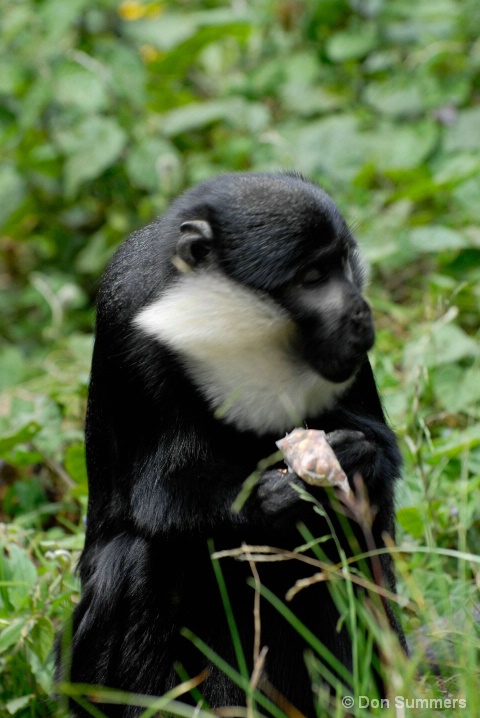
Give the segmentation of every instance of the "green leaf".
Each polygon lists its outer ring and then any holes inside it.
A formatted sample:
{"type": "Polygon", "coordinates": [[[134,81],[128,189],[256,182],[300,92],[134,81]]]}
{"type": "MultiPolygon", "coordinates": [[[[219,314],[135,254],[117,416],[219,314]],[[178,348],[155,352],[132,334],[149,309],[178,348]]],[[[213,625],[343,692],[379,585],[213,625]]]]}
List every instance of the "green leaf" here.
{"type": "Polygon", "coordinates": [[[126,23],[125,30],[127,34],[139,44],[147,44],[163,52],[168,52],[195,34],[197,30],[197,23],[193,15],[185,12],[183,13],[166,13],[158,17],[151,17],[126,23]]]}
{"type": "Polygon", "coordinates": [[[320,80],[320,70],[318,59],[309,52],[302,52],[288,57],[282,62],[277,59],[274,63],[260,65],[252,81],[257,94],[279,94],[283,106],[299,117],[306,117],[340,108],[349,102],[350,96],[348,92],[343,91],[339,88],[331,89],[324,86],[320,80]]]}
{"type": "Polygon", "coordinates": [[[96,178],[106,169],[117,161],[126,143],[126,134],[114,119],[110,118],[93,116],[82,120],[73,130],[62,130],[58,132],[58,142],[66,155],[65,172],[65,182],[68,195],[73,195],[83,182],[96,178]]]}
{"type": "MultiPolygon", "coordinates": [[[[54,672],[53,657],[52,653],[48,656],[46,660],[42,660],[39,655],[28,647],[28,640],[25,653],[29,667],[38,684],[45,694],[51,695],[52,691],[52,677],[54,672]]],[[[52,638],[51,649],[53,646],[53,634],[52,638]]]]}
{"type": "Polygon", "coordinates": [[[146,100],[146,90],[147,74],[146,69],[140,58],[138,53],[135,49],[120,44],[116,38],[105,54],[105,60],[111,75],[111,84],[113,92],[125,99],[137,107],[143,107],[146,100]]]}
{"type": "Polygon", "coordinates": [[[229,99],[198,103],[192,103],[162,115],[160,129],[166,136],[176,136],[193,130],[197,130],[219,121],[229,122],[233,127],[237,127],[254,132],[260,132],[265,130],[270,118],[268,110],[259,103],[250,103],[240,98],[227,98],[229,99]]]}
{"type": "Polygon", "coordinates": [[[103,109],[108,106],[108,96],[106,82],[106,70],[101,64],[85,54],[84,61],[88,67],[72,62],[65,62],[58,69],[54,81],[53,89],[57,101],[61,104],[80,108],[84,114],[103,109]]]}
{"type": "Polygon", "coordinates": [[[370,82],[365,89],[363,99],[376,110],[384,115],[398,117],[419,116],[429,109],[433,109],[448,103],[461,103],[468,94],[468,85],[464,77],[454,83],[446,80],[440,82],[436,76],[421,68],[420,70],[409,73],[402,71],[398,74],[391,73],[386,79],[370,82]]]}
{"type": "Polygon", "coordinates": [[[432,151],[437,141],[438,128],[430,121],[416,123],[402,127],[386,122],[380,124],[373,130],[363,130],[359,119],[353,114],[331,116],[284,133],[291,145],[292,163],[301,171],[310,175],[323,174],[349,182],[356,177],[364,166],[372,165],[382,171],[404,170],[420,166],[432,151]]]}
{"type": "Polygon", "coordinates": [[[404,507],[398,509],[396,513],[397,520],[403,530],[407,532],[413,537],[418,539],[422,537],[424,533],[424,522],[421,514],[418,508],[414,507],[404,507]]]}
{"type": "Polygon", "coordinates": [[[82,533],[64,536],[55,540],[44,540],[41,542],[41,546],[46,549],[50,549],[55,552],[58,549],[64,549],[70,551],[81,551],[84,547],[85,535],[82,533]]]}
{"type": "Polygon", "coordinates": [[[366,150],[366,159],[374,163],[380,171],[389,172],[419,168],[433,151],[438,141],[439,131],[437,126],[432,121],[420,121],[402,126],[387,122],[382,123],[372,132],[366,133],[364,139],[366,150]]]}
{"type": "Polygon", "coordinates": [[[447,436],[434,441],[434,447],[429,457],[434,461],[440,458],[447,457],[451,458],[457,456],[465,451],[470,451],[475,448],[480,446],[480,424],[477,423],[459,431],[457,430],[449,432],[447,436]]]}
{"type": "MultiPolygon", "coordinates": [[[[11,415],[20,427],[29,423],[40,426],[39,430],[35,432],[35,447],[45,454],[53,457],[63,444],[66,436],[61,432],[61,413],[59,405],[54,398],[39,393],[33,396],[33,400],[16,398],[12,401],[11,410],[11,415]]],[[[53,393],[54,384],[48,385],[49,391],[53,393]]],[[[47,378],[51,381],[51,377],[47,378]]]]}
{"type": "Polygon", "coordinates": [[[19,125],[21,129],[33,128],[38,126],[41,116],[51,99],[51,87],[50,78],[38,78],[36,82],[31,86],[22,100],[19,116],[19,125]]]}
{"type": "Polygon", "coordinates": [[[357,118],[352,114],[341,114],[332,117],[328,117],[308,124],[303,127],[295,127],[284,132],[286,140],[290,142],[291,160],[293,165],[300,171],[313,176],[323,174],[346,181],[352,180],[368,157],[364,142],[359,131],[359,124],[357,118]]]}
{"type": "Polygon", "coordinates": [[[363,58],[377,46],[378,42],[378,32],[377,25],[372,23],[363,23],[361,24],[356,24],[351,29],[333,34],[326,43],[325,51],[330,60],[334,62],[343,62],[349,60],[357,60],[363,58]]]}
{"type": "Polygon", "coordinates": [[[159,138],[147,137],[139,142],[129,153],[126,164],[127,171],[134,186],[140,187],[153,192],[158,191],[164,184],[168,185],[167,176],[177,175],[177,182],[173,184],[179,185],[180,161],[176,151],[172,144],[159,138]]]}
{"type": "Polygon", "coordinates": [[[434,180],[437,185],[446,184],[454,186],[472,177],[480,175],[480,154],[473,154],[466,152],[457,152],[453,155],[444,155],[439,158],[435,166],[434,180]]]}
{"type": "Polygon", "coordinates": [[[435,324],[420,328],[421,333],[405,346],[405,365],[410,368],[421,366],[433,368],[480,355],[480,348],[477,342],[465,333],[460,327],[451,323],[445,324],[440,321],[435,324]]]}
{"type": "Polygon", "coordinates": [[[71,444],[67,449],[65,455],[65,469],[74,481],[78,484],[85,486],[87,481],[87,475],[85,457],[85,449],[84,444],[71,444]]]}
{"type": "Polygon", "coordinates": [[[440,225],[430,225],[428,226],[418,227],[411,230],[407,233],[408,242],[419,251],[436,253],[449,250],[457,250],[467,247],[468,243],[464,238],[460,232],[451,229],[440,225]]]}
{"type": "Polygon", "coordinates": [[[469,408],[475,407],[480,401],[480,369],[477,365],[466,369],[454,364],[440,367],[436,370],[433,376],[433,386],[437,400],[442,407],[450,413],[459,412],[467,412],[469,408]]]}
{"type": "Polygon", "coordinates": [[[16,609],[24,605],[37,581],[37,569],[24,550],[14,543],[8,544],[8,557],[5,558],[5,578],[8,583],[13,585],[7,585],[8,596],[12,606],[16,609]]]}
{"type": "Polygon", "coordinates": [[[454,123],[445,130],[444,141],[444,147],[446,151],[453,152],[476,150],[480,150],[480,107],[472,107],[464,110],[459,113],[454,123]]]}
{"type": "Polygon", "coordinates": [[[467,217],[471,223],[480,224],[480,203],[478,199],[480,196],[480,173],[476,173],[476,175],[468,180],[459,184],[452,192],[450,198],[456,202],[453,206],[454,216],[467,217]],[[460,209],[460,214],[457,213],[460,209]]]}
{"type": "Polygon", "coordinates": [[[100,275],[115,250],[115,245],[112,245],[110,237],[107,230],[103,228],[93,234],[83,248],[78,252],[75,263],[75,269],[82,274],[100,275]]]}
{"type": "Polygon", "coordinates": [[[2,162],[0,165],[0,228],[9,217],[22,203],[26,196],[26,186],[22,176],[18,173],[16,168],[12,165],[2,162]]]}
{"type": "Polygon", "coordinates": [[[0,356],[0,391],[4,390],[6,387],[15,385],[39,373],[39,369],[31,366],[32,363],[26,357],[24,353],[19,347],[9,344],[3,344],[0,356]]]}
{"type": "Polygon", "coordinates": [[[23,709],[27,707],[34,697],[35,695],[31,694],[9,700],[5,704],[6,709],[10,715],[14,715],[23,709]]]}
{"type": "Polygon", "coordinates": [[[69,2],[64,2],[64,0],[47,0],[38,6],[38,14],[42,24],[42,28],[45,32],[47,41],[52,50],[56,50],[58,42],[64,44],[69,29],[73,24],[79,20],[79,15],[83,8],[88,5],[90,0],[69,0],[69,2]]]}
{"type": "Polygon", "coordinates": [[[46,502],[46,497],[37,477],[28,477],[15,481],[8,489],[5,496],[4,503],[5,511],[9,514],[16,516],[22,513],[33,512],[46,502]]]}
{"type": "Polygon", "coordinates": [[[454,324],[451,323],[447,324],[441,324],[434,327],[431,346],[425,357],[426,362],[428,366],[438,366],[470,357],[478,356],[480,353],[480,347],[478,343],[464,332],[461,328],[454,324]]]}
{"type": "Polygon", "coordinates": [[[35,623],[28,636],[27,642],[31,650],[38,658],[40,663],[45,663],[50,656],[53,647],[55,632],[51,622],[46,616],[41,616],[35,623]]]}
{"type": "Polygon", "coordinates": [[[41,428],[40,424],[29,419],[28,421],[15,430],[11,433],[3,435],[0,439],[0,454],[4,454],[19,444],[28,443],[39,432],[41,428]]]}
{"type": "Polygon", "coordinates": [[[0,654],[5,652],[17,643],[20,639],[23,630],[27,623],[28,619],[27,616],[13,620],[6,628],[0,631],[0,654]]]}
{"type": "Polygon", "coordinates": [[[1,95],[14,94],[23,81],[25,72],[23,67],[18,63],[14,57],[10,58],[5,58],[0,59],[0,91],[1,95]]]}
{"type": "Polygon", "coordinates": [[[365,101],[378,111],[388,115],[398,116],[418,114],[425,108],[425,98],[419,85],[414,83],[409,83],[404,79],[394,78],[388,81],[370,83],[365,90],[364,97],[365,101]]]}

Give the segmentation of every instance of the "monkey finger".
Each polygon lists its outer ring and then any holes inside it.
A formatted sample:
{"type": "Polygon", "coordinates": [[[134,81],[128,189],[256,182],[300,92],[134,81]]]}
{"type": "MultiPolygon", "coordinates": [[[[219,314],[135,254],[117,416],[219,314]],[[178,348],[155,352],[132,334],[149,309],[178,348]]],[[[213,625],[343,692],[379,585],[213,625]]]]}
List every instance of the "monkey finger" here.
{"type": "Polygon", "coordinates": [[[350,444],[366,440],[363,432],[355,430],[341,429],[326,433],[326,439],[331,448],[335,449],[345,444],[350,444]]]}

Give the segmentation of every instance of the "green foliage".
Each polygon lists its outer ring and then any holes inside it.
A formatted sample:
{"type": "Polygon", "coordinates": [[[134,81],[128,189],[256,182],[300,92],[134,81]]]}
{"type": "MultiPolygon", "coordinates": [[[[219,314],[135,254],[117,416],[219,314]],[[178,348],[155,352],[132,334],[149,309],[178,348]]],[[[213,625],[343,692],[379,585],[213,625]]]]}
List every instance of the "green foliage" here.
{"type": "Polygon", "coordinates": [[[0,533],[0,668],[3,679],[0,688],[0,704],[3,710],[2,715],[30,715],[51,717],[56,709],[55,703],[46,697],[53,694],[53,652],[55,628],[67,609],[71,610],[78,594],[78,587],[72,575],[72,549],[81,547],[81,540],[74,541],[57,530],[52,530],[41,539],[32,531],[26,531],[12,525],[4,527],[0,533]]]}
{"type": "MultiPolygon", "coordinates": [[[[122,237],[163,210],[172,197],[191,184],[222,171],[294,169],[305,172],[331,192],[356,231],[373,266],[371,297],[378,329],[374,363],[392,425],[401,433],[406,466],[399,507],[401,592],[410,599],[406,620],[412,634],[420,623],[433,632],[434,618],[441,617],[456,640],[440,670],[451,694],[468,699],[468,714],[479,713],[476,656],[479,645],[468,611],[478,599],[478,564],[470,555],[480,551],[480,360],[479,351],[480,261],[479,4],[473,0],[321,0],[249,0],[234,4],[218,0],[125,0],[0,0],[0,153],[0,335],[3,341],[0,359],[0,520],[7,522],[0,535],[0,715],[54,716],[50,695],[52,635],[69,613],[77,590],[71,568],[82,539],[87,490],[82,431],[92,341],[93,301],[100,272],[122,237]]],[[[421,684],[421,696],[437,696],[437,682],[428,670],[421,684]]],[[[418,695],[414,675],[398,668],[406,695],[418,695]]],[[[322,670],[310,657],[312,677],[322,670]]]]}

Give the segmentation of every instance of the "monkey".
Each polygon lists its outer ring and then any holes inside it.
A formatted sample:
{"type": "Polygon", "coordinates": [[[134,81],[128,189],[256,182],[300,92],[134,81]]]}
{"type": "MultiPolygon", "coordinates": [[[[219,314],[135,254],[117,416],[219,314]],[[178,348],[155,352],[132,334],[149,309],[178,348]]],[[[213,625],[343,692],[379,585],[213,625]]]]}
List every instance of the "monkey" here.
{"type": "MultiPolygon", "coordinates": [[[[368,356],[375,337],[372,312],[363,295],[368,270],[357,243],[332,198],[315,183],[296,173],[228,173],[204,181],[174,200],[163,216],[128,237],[112,258],[100,283],[86,422],[86,447],[89,493],[85,544],[79,563],[81,599],[73,614],[68,672],[58,655],[58,677],[78,682],[160,697],[188,677],[200,680],[197,690],[209,708],[245,705],[245,692],[191,641],[192,634],[229,665],[235,666],[237,659],[211,553],[249,544],[292,550],[303,542],[297,526],[306,525],[315,538],[330,534],[327,522],[301,495],[302,481],[277,458],[263,469],[240,510],[233,506],[247,478],[275,451],[275,442],[295,427],[323,430],[353,488],[355,476],[360,475],[375,513],[372,532],[376,547],[384,547],[384,533],[394,538],[394,493],[402,462],[395,435],[386,420],[368,356]]],[[[261,643],[268,648],[262,673],[284,702],[310,717],[315,714],[311,683],[304,659],[306,641],[266,600],[261,600],[261,643]]],[[[345,626],[338,628],[339,612],[325,582],[300,592],[289,605],[292,611],[345,668],[352,670],[352,640],[345,626]]],[[[252,670],[254,632],[252,574],[248,564],[226,558],[219,563],[248,668],[252,670]]],[[[281,600],[298,578],[308,576],[308,567],[294,561],[259,565],[260,580],[281,600]]],[[[337,520],[330,491],[308,487],[338,529],[343,551],[353,554],[337,520]]],[[[135,718],[139,708],[102,703],[100,707],[109,718],[135,718]]],[[[384,586],[395,592],[393,564],[388,554],[381,557],[384,586]]],[[[388,619],[403,648],[406,640],[395,613],[388,607],[388,619]]],[[[332,562],[339,561],[338,548],[331,539],[323,547],[332,562]]],[[[368,549],[361,532],[357,531],[360,551],[368,549]]],[[[88,715],[72,703],[72,715],[88,715]]],[[[187,693],[179,699],[196,703],[187,693]]]]}

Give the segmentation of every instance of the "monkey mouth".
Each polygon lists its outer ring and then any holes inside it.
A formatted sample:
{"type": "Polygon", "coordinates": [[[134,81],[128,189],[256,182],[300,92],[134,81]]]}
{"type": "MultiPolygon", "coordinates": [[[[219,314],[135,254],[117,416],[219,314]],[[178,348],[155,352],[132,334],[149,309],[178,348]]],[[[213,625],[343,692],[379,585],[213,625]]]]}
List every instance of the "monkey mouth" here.
{"type": "Polygon", "coordinates": [[[341,364],[337,362],[322,367],[320,372],[323,377],[332,383],[339,384],[351,379],[356,373],[363,361],[366,357],[366,353],[356,361],[341,364]]]}
{"type": "Polygon", "coordinates": [[[353,377],[366,359],[368,351],[373,347],[375,337],[373,325],[365,328],[361,335],[345,337],[333,336],[327,339],[319,346],[310,343],[303,348],[302,355],[309,365],[324,378],[333,383],[342,383],[353,377]]]}
{"type": "Polygon", "coordinates": [[[322,357],[321,361],[314,363],[314,367],[324,378],[333,383],[342,383],[353,377],[366,359],[368,350],[373,346],[373,340],[356,347],[351,347],[350,351],[342,356],[332,354],[330,357],[322,357]]]}

